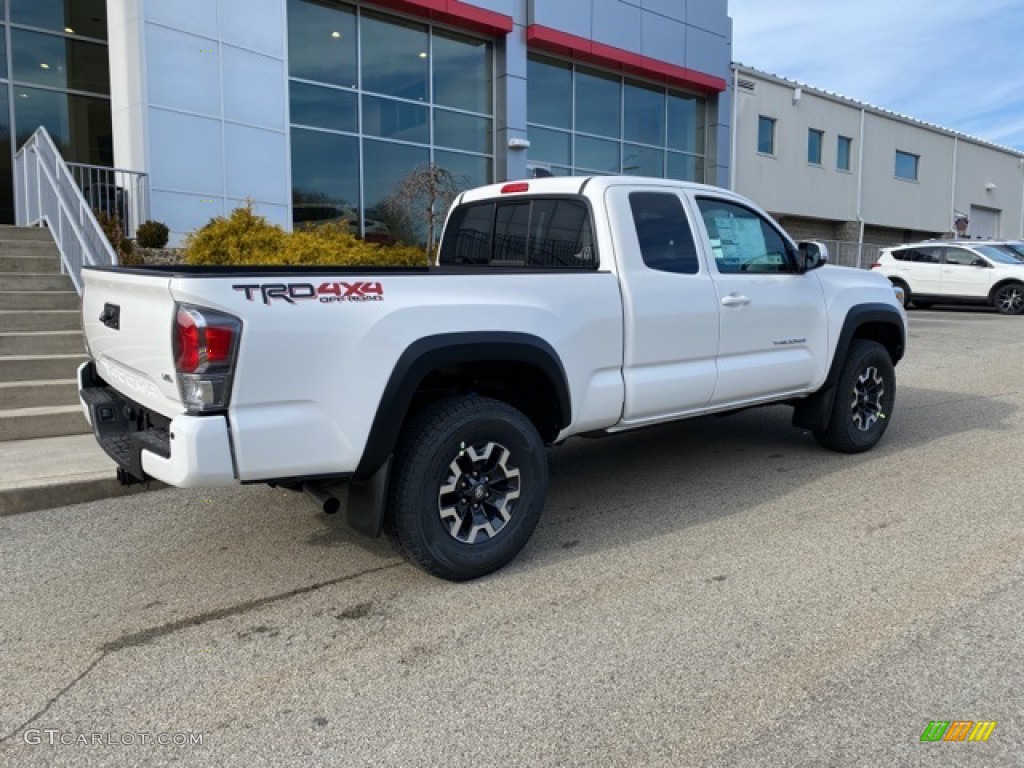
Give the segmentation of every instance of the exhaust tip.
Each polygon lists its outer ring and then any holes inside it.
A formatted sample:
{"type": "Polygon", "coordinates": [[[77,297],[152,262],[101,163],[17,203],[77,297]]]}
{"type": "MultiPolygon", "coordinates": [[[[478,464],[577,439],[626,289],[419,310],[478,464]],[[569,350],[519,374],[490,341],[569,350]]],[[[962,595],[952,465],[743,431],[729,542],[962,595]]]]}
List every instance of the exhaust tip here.
{"type": "Polygon", "coordinates": [[[312,482],[304,482],[302,488],[321,508],[324,513],[330,515],[336,514],[340,509],[340,500],[335,496],[327,491],[322,485],[312,482]]]}

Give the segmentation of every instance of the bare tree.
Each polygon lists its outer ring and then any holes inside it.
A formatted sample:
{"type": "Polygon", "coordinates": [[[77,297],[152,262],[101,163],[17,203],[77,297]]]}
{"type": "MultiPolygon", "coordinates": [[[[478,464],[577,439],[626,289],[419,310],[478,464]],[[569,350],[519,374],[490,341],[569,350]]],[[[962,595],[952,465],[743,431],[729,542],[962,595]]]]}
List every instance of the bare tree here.
{"type": "Polygon", "coordinates": [[[424,230],[426,235],[425,253],[429,256],[436,234],[439,230],[444,216],[461,189],[458,179],[451,171],[441,166],[431,163],[419,166],[402,179],[393,192],[377,207],[386,217],[393,234],[418,239],[416,235],[424,230]]]}

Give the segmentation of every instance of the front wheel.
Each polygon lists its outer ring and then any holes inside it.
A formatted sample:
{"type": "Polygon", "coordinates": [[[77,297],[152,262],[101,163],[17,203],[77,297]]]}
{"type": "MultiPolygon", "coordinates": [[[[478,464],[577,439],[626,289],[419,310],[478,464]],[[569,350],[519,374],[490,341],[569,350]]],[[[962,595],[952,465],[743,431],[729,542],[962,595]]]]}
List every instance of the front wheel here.
{"type": "Polygon", "coordinates": [[[855,338],[850,347],[838,380],[836,394],[828,429],[814,431],[815,438],[826,448],[845,453],[857,453],[869,450],[877,444],[886,430],[891,416],[895,398],[895,376],[894,367],[887,350],[878,342],[855,338]]]}
{"type": "Polygon", "coordinates": [[[545,447],[535,427],[521,412],[504,402],[476,395],[450,398],[428,406],[414,416],[403,432],[396,454],[385,522],[386,533],[409,560],[427,572],[452,581],[463,581],[489,574],[511,561],[527,543],[539,519],[546,494],[548,475],[545,447]]]}
{"type": "Polygon", "coordinates": [[[1000,313],[1010,315],[1018,315],[1024,312],[1024,285],[1016,283],[1011,283],[1002,286],[996,291],[993,297],[993,303],[995,307],[1000,313]]]}

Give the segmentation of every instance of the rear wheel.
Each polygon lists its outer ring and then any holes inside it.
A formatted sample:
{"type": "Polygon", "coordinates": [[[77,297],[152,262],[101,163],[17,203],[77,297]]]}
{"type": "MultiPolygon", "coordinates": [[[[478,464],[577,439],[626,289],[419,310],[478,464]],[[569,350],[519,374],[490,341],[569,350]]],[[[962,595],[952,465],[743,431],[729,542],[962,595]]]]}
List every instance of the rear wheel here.
{"type": "Polygon", "coordinates": [[[1018,315],[1024,312],[1024,285],[1017,283],[1011,283],[1000,286],[996,291],[993,297],[993,304],[998,311],[1003,314],[1014,315],[1018,315]]]}
{"type": "Polygon", "coordinates": [[[895,376],[893,364],[886,348],[877,342],[856,338],[851,345],[839,377],[830,423],[827,429],[814,431],[816,439],[826,448],[845,453],[859,453],[873,448],[885,432],[890,419],[895,397],[895,376]]]}
{"type": "Polygon", "coordinates": [[[447,399],[426,407],[405,427],[395,459],[385,530],[407,558],[428,573],[457,582],[484,576],[506,565],[525,546],[539,519],[547,490],[548,472],[544,445],[534,425],[520,411],[503,402],[475,395],[447,399]]]}

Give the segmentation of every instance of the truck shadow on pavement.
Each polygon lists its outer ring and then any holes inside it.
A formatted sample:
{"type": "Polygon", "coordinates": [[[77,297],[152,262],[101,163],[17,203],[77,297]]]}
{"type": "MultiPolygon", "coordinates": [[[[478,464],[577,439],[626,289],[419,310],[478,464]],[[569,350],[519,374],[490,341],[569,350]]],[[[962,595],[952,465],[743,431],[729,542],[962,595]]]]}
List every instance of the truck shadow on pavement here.
{"type": "MultiPolygon", "coordinates": [[[[551,564],[571,552],[574,557],[742,513],[812,484],[825,483],[830,505],[837,510],[863,503],[863,495],[849,496],[851,486],[838,479],[850,470],[876,478],[894,472],[929,443],[976,430],[1003,432],[1011,429],[1007,422],[1019,408],[1007,401],[962,392],[902,386],[899,391],[898,408],[882,442],[872,451],[854,455],[837,454],[820,447],[809,432],[791,427],[791,407],[772,406],[721,416],[702,417],[603,438],[574,438],[548,450],[551,474],[548,498],[538,529],[525,550],[505,569],[522,569],[551,564]]],[[[392,553],[385,540],[367,540],[347,527],[343,502],[341,511],[334,516],[317,515],[324,525],[308,535],[307,544],[326,548],[357,547],[370,556],[386,557],[392,553]]],[[[295,494],[295,504],[306,505],[306,500],[295,494]]],[[[899,497],[890,499],[894,506],[904,503],[899,497]]]]}
{"type": "MultiPolygon", "coordinates": [[[[925,457],[915,458],[931,443],[971,431],[1008,432],[1014,428],[1008,423],[1019,408],[1007,400],[936,389],[901,387],[897,411],[881,443],[869,453],[850,455],[835,453],[820,447],[809,432],[791,427],[791,408],[780,406],[763,407],[725,416],[703,417],[602,439],[574,440],[549,450],[551,478],[548,500],[540,525],[525,553],[509,567],[516,567],[519,560],[547,563],[572,551],[574,555],[626,544],[737,514],[765,505],[813,484],[824,487],[829,506],[837,511],[865,503],[862,486],[843,479],[851,471],[874,478],[899,474],[908,462],[926,462],[925,457]]],[[[955,475],[935,473],[934,481],[956,483],[955,475]]],[[[895,509],[906,501],[898,496],[886,500],[895,509]]],[[[906,488],[908,500],[915,490],[906,488]]]]}

